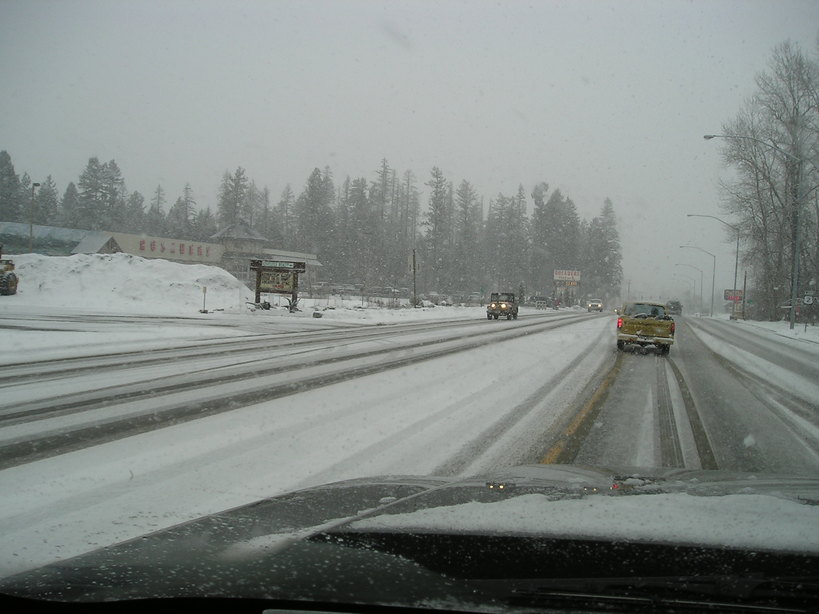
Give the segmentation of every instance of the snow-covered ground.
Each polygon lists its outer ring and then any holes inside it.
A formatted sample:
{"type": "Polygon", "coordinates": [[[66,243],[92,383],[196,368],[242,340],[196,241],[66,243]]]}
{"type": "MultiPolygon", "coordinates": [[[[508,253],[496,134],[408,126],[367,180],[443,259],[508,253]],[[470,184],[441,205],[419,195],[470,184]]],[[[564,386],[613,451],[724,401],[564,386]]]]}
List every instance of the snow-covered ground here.
{"type": "MultiPolygon", "coordinates": [[[[476,473],[498,464],[513,463],[527,434],[544,429],[584,381],[573,373],[558,384],[546,384],[573,363],[581,375],[593,372],[614,351],[612,317],[594,317],[564,328],[507,342],[502,369],[490,347],[425,362],[401,371],[376,374],[219,414],[0,471],[0,576],[274,494],[327,481],[385,473],[431,473],[446,463],[457,463],[463,442],[479,442],[488,454],[475,464],[464,461],[463,472],[476,473]],[[505,419],[498,408],[511,393],[517,401],[530,398],[536,411],[505,430],[497,425],[505,419]]],[[[28,255],[13,256],[20,279],[19,294],[0,298],[0,316],[15,326],[2,331],[0,365],[26,360],[101,354],[109,347],[150,350],[174,346],[179,340],[239,336],[269,332],[375,325],[413,320],[472,320],[486,318],[482,307],[442,307],[419,309],[380,309],[336,298],[302,302],[302,312],[291,314],[285,309],[257,310],[247,306],[253,295],[241,283],[218,267],[178,264],[126,255],[80,255],[63,258],[28,255]],[[204,286],[207,313],[201,313],[204,286]],[[312,318],[313,309],[321,310],[323,318],[312,318]],[[49,330],[29,330],[26,322],[49,330]]],[[[815,330],[788,331],[787,323],[741,323],[737,326],[766,328],[766,332],[819,341],[815,330]]]]}
{"type": "Polygon", "coordinates": [[[108,315],[185,318],[184,322],[164,322],[155,329],[121,323],[115,331],[78,330],[76,323],[66,324],[62,333],[59,324],[50,326],[48,332],[6,329],[0,347],[0,364],[9,363],[21,351],[39,359],[80,353],[104,351],[108,348],[124,349],[154,339],[190,338],[250,334],[259,324],[271,324],[292,329],[328,328],[336,323],[369,324],[481,317],[485,308],[459,306],[411,308],[385,308],[357,297],[300,298],[300,312],[289,313],[285,297],[278,295],[262,296],[274,306],[269,310],[255,309],[253,293],[237,279],[219,267],[176,263],[159,259],[147,259],[127,254],[82,254],[66,257],[52,257],[35,254],[7,255],[14,260],[19,281],[18,294],[0,298],[0,314],[18,313],[23,309],[31,318],[46,319],[65,314],[88,316],[93,314],[108,315]],[[322,319],[313,318],[313,312],[320,312],[322,319]]]}
{"type": "MultiPolygon", "coordinates": [[[[260,319],[282,318],[288,320],[311,318],[314,310],[330,321],[370,324],[422,320],[453,319],[483,315],[484,307],[428,306],[420,309],[386,308],[359,298],[343,298],[339,296],[300,299],[300,312],[290,314],[286,307],[286,299],[278,295],[264,296],[274,306],[270,311],[252,308],[253,294],[247,287],[221,268],[204,265],[181,264],[159,259],[147,259],[127,254],[80,254],[68,257],[52,257],[35,254],[9,255],[14,260],[20,283],[17,295],[0,299],[0,313],[23,306],[35,313],[63,312],[182,317],[206,324],[217,322],[256,322],[260,319]]],[[[801,324],[790,330],[787,321],[770,322],[740,321],[737,325],[762,329],[786,337],[819,343],[819,327],[801,324]]],[[[162,330],[165,336],[194,334],[189,326],[177,331],[162,330]]],[[[48,345],[57,345],[60,339],[49,338],[48,345]]],[[[727,314],[718,318],[728,320],[727,314]]]]}

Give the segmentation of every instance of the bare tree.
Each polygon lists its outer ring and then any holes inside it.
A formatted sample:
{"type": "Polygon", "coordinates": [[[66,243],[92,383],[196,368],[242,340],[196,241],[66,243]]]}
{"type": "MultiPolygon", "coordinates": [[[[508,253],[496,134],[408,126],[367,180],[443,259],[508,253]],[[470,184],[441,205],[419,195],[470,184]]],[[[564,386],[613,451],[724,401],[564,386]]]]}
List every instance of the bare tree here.
{"type": "Polygon", "coordinates": [[[819,64],[804,55],[796,45],[786,42],[774,49],[768,70],[757,75],[757,92],[734,119],[723,127],[725,142],[724,156],[727,163],[737,170],[737,178],[723,184],[726,197],[725,210],[737,218],[745,246],[743,262],[751,267],[754,296],[760,308],[758,316],[778,318],[777,306],[788,298],[795,299],[809,284],[816,284],[818,238],[816,206],[809,206],[812,199],[815,203],[817,186],[817,150],[819,139],[819,64]]]}

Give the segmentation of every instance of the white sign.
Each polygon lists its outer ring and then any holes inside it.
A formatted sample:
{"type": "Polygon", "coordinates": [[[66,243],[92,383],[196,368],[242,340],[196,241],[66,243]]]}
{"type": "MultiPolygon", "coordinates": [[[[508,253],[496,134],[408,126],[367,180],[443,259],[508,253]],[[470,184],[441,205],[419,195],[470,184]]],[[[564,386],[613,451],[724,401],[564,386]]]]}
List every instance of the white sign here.
{"type": "Polygon", "coordinates": [[[576,270],[564,270],[554,269],[554,280],[559,281],[571,281],[580,282],[581,272],[576,270]]]}

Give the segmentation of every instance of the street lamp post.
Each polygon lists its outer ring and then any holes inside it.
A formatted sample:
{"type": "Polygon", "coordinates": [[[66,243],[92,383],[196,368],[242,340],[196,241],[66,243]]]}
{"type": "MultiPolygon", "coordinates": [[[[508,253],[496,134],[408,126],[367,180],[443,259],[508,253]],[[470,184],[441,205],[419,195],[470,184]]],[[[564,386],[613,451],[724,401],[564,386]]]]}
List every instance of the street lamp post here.
{"type": "Polygon", "coordinates": [[[702,310],[702,304],[704,299],[703,296],[703,271],[697,267],[689,264],[683,263],[678,263],[674,266],[684,266],[692,268],[696,270],[700,273],[700,288],[699,309],[700,313],[702,310]]]}
{"type": "Polygon", "coordinates": [[[33,218],[34,200],[35,188],[39,187],[41,183],[36,183],[36,182],[31,184],[31,194],[29,210],[29,252],[31,253],[33,250],[33,218]]]}
{"type": "Polygon", "coordinates": [[[790,309],[789,326],[791,330],[795,328],[796,309],[799,279],[800,237],[799,219],[801,210],[802,196],[801,191],[803,158],[788,152],[771,143],[758,138],[744,135],[705,134],[703,138],[709,140],[716,138],[746,140],[754,141],[773,149],[797,163],[795,182],[794,207],[793,215],[794,217],[792,245],[793,253],[792,261],[790,309]]]}
{"type": "Polygon", "coordinates": [[[713,260],[712,277],[711,301],[710,316],[713,317],[714,301],[715,272],[716,264],[716,256],[710,252],[699,247],[695,246],[681,245],[680,248],[687,248],[696,249],[705,253],[711,256],[713,260]]]}
{"type": "MultiPolygon", "coordinates": [[[[701,217],[714,219],[731,228],[736,234],[736,247],[735,266],[733,288],[734,293],[737,289],[738,275],[738,260],[739,252],[740,234],[739,227],[729,223],[715,216],[699,214],[687,214],[687,217],[701,217]]],[[[733,301],[733,308],[732,310],[735,317],[736,315],[736,298],[733,301]]]]}

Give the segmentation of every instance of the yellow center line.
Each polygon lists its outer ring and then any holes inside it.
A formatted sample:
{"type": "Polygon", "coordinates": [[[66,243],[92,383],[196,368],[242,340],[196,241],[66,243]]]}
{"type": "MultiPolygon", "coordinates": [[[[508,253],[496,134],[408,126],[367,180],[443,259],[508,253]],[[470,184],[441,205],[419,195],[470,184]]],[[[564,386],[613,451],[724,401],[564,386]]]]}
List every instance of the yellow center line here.
{"type": "MultiPolygon", "coordinates": [[[[575,416],[558,440],[549,450],[539,463],[544,464],[552,464],[562,462],[571,462],[571,458],[567,459],[562,458],[569,444],[580,444],[576,440],[577,434],[586,426],[585,431],[590,427],[589,423],[597,414],[608,392],[611,385],[616,378],[622,363],[622,353],[619,351],[615,363],[591,397],[575,416]]],[[[572,459],[577,454],[575,449],[572,454],[572,459]]]]}

